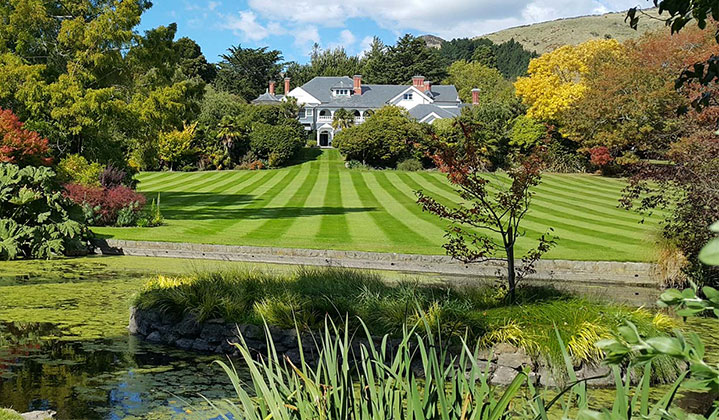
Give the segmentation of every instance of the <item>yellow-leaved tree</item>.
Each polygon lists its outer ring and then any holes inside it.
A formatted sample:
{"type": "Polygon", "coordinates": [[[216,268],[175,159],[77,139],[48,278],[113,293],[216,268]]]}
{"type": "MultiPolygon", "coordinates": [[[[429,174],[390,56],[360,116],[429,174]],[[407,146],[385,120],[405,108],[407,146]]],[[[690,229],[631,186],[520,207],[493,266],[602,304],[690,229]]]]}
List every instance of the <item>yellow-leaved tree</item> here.
{"type": "Polygon", "coordinates": [[[185,124],[183,130],[174,130],[167,132],[160,132],[158,138],[158,157],[169,166],[170,170],[174,170],[174,165],[179,162],[184,158],[195,153],[192,143],[195,137],[197,122],[190,125],[185,124]]]}
{"type": "Polygon", "coordinates": [[[531,60],[528,69],[528,76],[518,78],[514,85],[516,93],[528,107],[527,116],[539,120],[550,122],[556,121],[564,110],[568,109],[573,102],[582,97],[586,89],[584,78],[589,69],[589,64],[599,56],[603,60],[609,60],[623,53],[623,47],[615,40],[591,40],[575,46],[568,45],[531,60]]]}

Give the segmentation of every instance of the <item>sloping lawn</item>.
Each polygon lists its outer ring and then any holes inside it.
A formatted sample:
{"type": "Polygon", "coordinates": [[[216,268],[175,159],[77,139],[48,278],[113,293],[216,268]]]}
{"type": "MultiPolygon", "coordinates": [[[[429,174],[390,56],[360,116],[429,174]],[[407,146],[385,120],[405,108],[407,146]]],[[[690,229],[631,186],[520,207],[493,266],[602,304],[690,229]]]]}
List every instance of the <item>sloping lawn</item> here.
{"type": "MultiPolygon", "coordinates": [[[[139,189],[151,199],[161,193],[161,207],[167,224],[156,228],[94,228],[96,233],[119,239],[204,243],[429,254],[443,254],[445,222],[423,211],[416,203],[415,191],[420,189],[446,202],[458,202],[459,198],[443,174],[435,172],[370,171],[347,170],[337,150],[325,150],[316,158],[284,169],[256,171],[156,172],[138,174],[139,189]]],[[[545,174],[523,225],[527,232],[518,245],[521,251],[535,244],[536,238],[552,226],[559,238],[558,245],[546,257],[556,259],[645,261],[652,258],[651,239],[657,228],[657,218],[650,219],[641,225],[639,215],[617,208],[620,192],[624,184],[622,180],[583,174],[545,174]]],[[[497,183],[506,182],[506,176],[491,175],[497,183]]]]}

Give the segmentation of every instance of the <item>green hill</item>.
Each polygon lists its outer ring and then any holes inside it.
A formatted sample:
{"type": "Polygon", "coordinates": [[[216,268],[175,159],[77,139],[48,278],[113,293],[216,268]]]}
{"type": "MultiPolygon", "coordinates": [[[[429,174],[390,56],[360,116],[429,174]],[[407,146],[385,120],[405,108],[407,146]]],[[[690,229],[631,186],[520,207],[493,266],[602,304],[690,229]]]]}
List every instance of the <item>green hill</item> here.
{"type": "MultiPolygon", "coordinates": [[[[659,29],[665,27],[663,22],[645,17],[641,19],[637,30],[632,30],[625,21],[626,12],[617,12],[600,15],[594,15],[562,19],[511,28],[474,38],[486,37],[496,43],[502,43],[513,38],[527,49],[541,54],[552,51],[557,48],[564,45],[575,45],[589,40],[611,38],[622,41],[639,37],[645,32],[659,29]]],[[[644,11],[653,16],[658,16],[657,9],[649,9],[644,11]]]]}

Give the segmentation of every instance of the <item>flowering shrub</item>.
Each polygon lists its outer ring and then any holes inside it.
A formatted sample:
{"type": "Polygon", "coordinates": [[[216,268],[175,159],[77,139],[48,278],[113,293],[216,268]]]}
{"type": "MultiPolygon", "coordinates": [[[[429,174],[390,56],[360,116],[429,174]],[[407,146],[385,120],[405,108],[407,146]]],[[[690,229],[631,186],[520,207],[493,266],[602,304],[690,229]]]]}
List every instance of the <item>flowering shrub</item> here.
{"type": "Polygon", "coordinates": [[[107,189],[117,187],[122,185],[125,178],[127,174],[123,170],[118,168],[111,164],[108,164],[103,171],[99,174],[99,181],[102,186],[107,189]]]}
{"type": "Polygon", "coordinates": [[[596,166],[602,167],[610,163],[613,159],[609,153],[609,149],[605,146],[597,146],[589,149],[590,155],[590,163],[596,166]]]}
{"type": "Polygon", "coordinates": [[[51,164],[52,160],[49,149],[47,139],[41,137],[38,133],[24,129],[23,124],[12,111],[0,109],[0,163],[10,163],[15,164],[21,167],[28,166],[47,166],[51,164]]]}
{"type": "Polygon", "coordinates": [[[118,215],[122,214],[122,219],[121,221],[123,226],[131,225],[139,216],[146,203],[146,198],[141,194],[125,186],[116,186],[112,188],[107,188],[88,186],[77,184],[67,184],[65,187],[65,195],[76,203],[87,208],[93,209],[93,224],[98,225],[116,225],[118,222],[118,215]]]}

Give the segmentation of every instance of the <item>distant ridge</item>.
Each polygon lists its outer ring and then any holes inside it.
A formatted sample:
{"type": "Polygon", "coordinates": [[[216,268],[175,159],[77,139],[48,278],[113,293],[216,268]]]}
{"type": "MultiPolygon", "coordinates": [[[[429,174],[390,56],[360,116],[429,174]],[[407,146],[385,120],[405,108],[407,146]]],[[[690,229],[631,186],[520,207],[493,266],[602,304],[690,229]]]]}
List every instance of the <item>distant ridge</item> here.
{"type": "MultiPolygon", "coordinates": [[[[632,30],[624,20],[627,12],[613,12],[600,15],[592,15],[561,19],[510,28],[485,35],[477,36],[472,38],[487,38],[496,43],[501,43],[513,39],[523,45],[525,49],[541,54],[552,51],[563,45],[575,45],[593,39],[615,39],[621,42],[630,39],[637,38],[647,32],[656,30],[664,27],[664,23],[658,20],[646,18],[640,20],[638,30],[632,30]]],[[[444,40],[434,35],[423,35],[422,38],[426,41],[428,46],[438,48],[444,40]]],[[[643,10],[654,17],[658,16],[656,8],[643,10]]]]}

